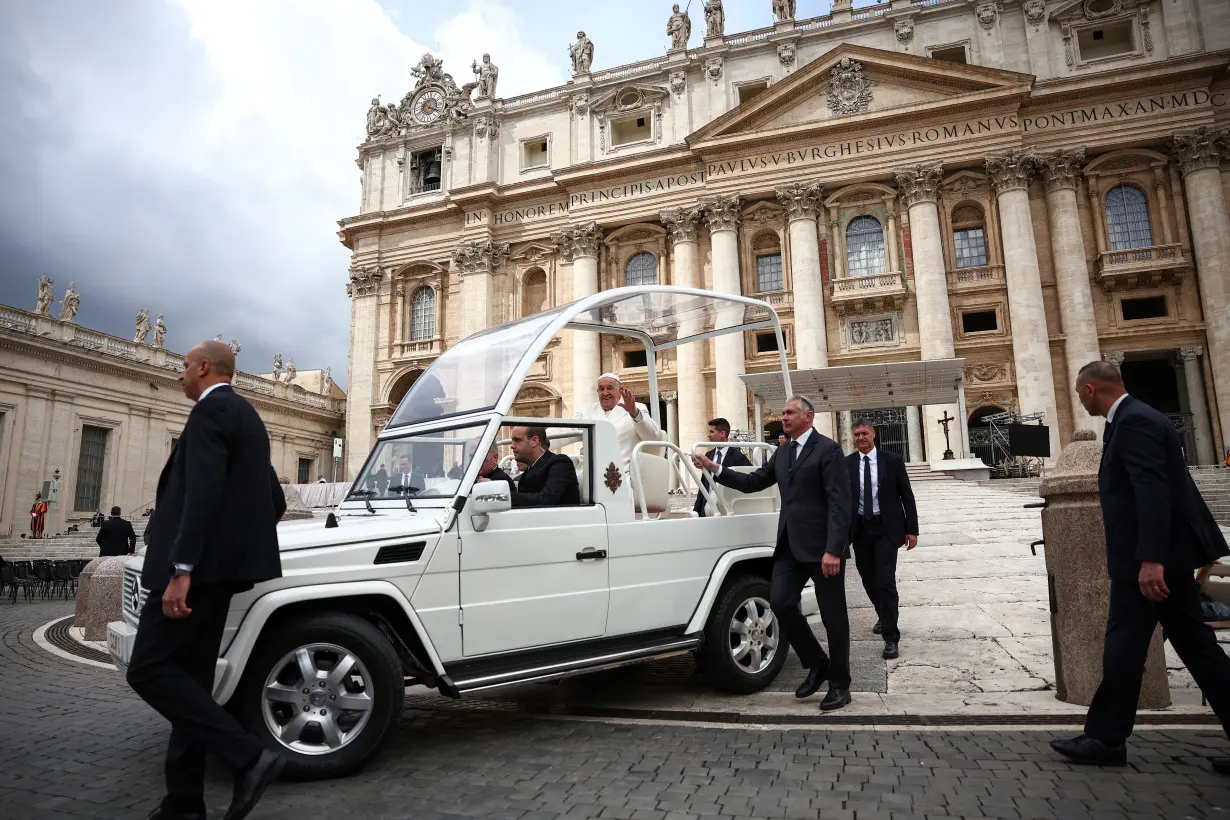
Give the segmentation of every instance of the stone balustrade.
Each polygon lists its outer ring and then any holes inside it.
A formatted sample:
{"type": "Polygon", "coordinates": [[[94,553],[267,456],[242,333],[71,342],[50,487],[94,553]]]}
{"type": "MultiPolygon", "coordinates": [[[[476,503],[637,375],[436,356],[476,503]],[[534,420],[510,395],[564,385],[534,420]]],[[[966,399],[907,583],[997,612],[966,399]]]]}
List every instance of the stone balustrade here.
{"type": "Polygon", "coordinates": [[[1180,277],[1190,264],[1183,254],[1181,244],[1169,244],[1131,249],[1104,251],[1099,253],[1097,263],[1097,277],[1104,287],[1116,288],[1120,286],[1131,287],[1144,282],[1157,283],[1173,280],[1180,277]]]}
{"type": "Polygon", "coordinates": [[[997,288],[1004,285],[1004,267],[1000,265],[984,265],[947,270],[947,274],[950,290],[955,291],[977,289],[983,287],[997,288]]]}

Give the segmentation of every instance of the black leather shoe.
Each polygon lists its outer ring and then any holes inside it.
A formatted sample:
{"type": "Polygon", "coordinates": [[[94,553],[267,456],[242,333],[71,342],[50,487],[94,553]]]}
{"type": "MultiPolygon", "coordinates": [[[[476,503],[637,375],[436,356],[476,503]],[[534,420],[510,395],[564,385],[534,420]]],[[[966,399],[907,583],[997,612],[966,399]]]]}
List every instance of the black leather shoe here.
{"type": "Polygon", "coordinates": [[[285,765],[285,760],[272,751],[264,750],[256,762],[247,770],[236,776],[232,802],[223,820],[241,820],[248,815],[260,800],[266,788],[275,781],[285,765]]]}
{"type": "Polygon", "coordinates": [[[795,691],[796,698],[802,699],[810,696],[816,693],[827,677],[827,664],[820,664],[811,668],[804,680],[795,691]]]}
{"type": "Polygon", "coordinates": [[[882,634],[882,622],[878,618],[872,630],[874,634],[878,635],[882,634]]]}
{"type": "Polygon", "coordinates": [[[1081,733],[1077,738],[1051,740],[1050,744],[1053,749],[1076,763],[1104,766],[1126,766],[1126,744],[1111,746],[1081,733]]]}
{"type": "Polygon", "coordinates": [[[850,703],[851,701],[851,696],[848,689],[834,688],[830,688],[820,705],[821,711],[829,711],[838,709],[850,703]]]}
{"type": "Polygon", "coordinates": [[[898,642],[886,641],[882,656],[885,659],[895,659],[899,657],[898,642]]]}
{"type": "Polygon", "coordinates": [[[1230,758],[1213,758],[1211,761],[1214,771],[1224,775],[1230,775],[1230,758]]]}

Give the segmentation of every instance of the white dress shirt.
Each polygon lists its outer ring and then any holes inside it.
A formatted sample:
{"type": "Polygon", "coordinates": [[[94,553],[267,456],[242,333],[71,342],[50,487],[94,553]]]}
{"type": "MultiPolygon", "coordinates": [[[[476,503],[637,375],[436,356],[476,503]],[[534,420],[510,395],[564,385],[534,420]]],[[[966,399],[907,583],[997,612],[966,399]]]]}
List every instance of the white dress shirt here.
{"type": "Polygon", "coordinates": [[[1111,423],[1116,412],[1121,403],[1129,396],[1125,393],[1117,399],[1108,410],[1106,416],[1106,422],[1111,423]]]}
{"type": "Polygon", "coordinates": [[[859,457],[858,466],[858,475],[859,499],[858,513],[863,516],[866,502],[864,495],[864,474],[866,459],[870,460],[872,500],[872,515],[877,515],[881,512],[878,497],[878,449],[873,447],[868,453],[864,454],[856,450],[859,457]]]}
{"type": "Polygon", "coordinates": [[[219,387],[225,384],[229,386],[230,382],[220,382],[209,386],[203,390],[197,400],[198,403],[203,400],[212,392],[219,387]]]}

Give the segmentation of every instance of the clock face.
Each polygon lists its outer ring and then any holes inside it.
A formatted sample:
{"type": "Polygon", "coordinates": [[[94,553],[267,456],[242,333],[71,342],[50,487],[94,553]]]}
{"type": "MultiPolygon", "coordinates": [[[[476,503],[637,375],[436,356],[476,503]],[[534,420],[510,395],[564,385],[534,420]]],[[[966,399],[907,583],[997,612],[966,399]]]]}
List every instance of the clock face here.
{"type": "Polygon", "coordinates": [[[421,124],[429,124],[434,122],[442,115],[444,108],[444,96],[439,90],[427,90],[422,93],[414,100],[412,112],[414,119],[421,124]]]}

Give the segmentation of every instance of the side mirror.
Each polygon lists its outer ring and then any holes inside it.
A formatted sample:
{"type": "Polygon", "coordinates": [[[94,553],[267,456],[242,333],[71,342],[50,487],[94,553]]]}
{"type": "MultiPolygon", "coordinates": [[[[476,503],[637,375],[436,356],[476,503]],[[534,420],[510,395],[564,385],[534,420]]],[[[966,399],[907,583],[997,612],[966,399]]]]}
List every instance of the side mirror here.
{"type": "Polygon", "coordinates": [[[489,522],[489,514],[507,511],[512,508],[511,499],[511,488],[509,482],[502,480],[475,483],[470,496],[470,508],[473,527],[478,532],[484,532],[489,522]]]}

